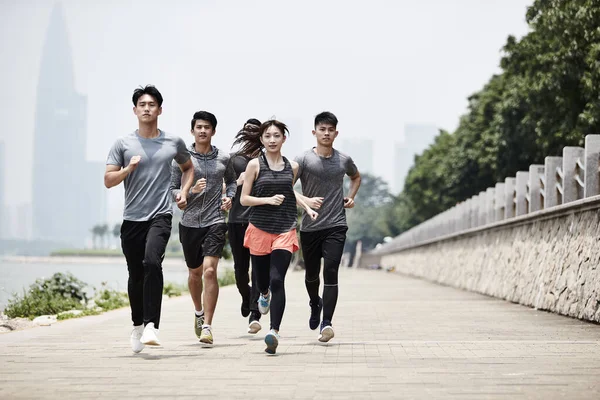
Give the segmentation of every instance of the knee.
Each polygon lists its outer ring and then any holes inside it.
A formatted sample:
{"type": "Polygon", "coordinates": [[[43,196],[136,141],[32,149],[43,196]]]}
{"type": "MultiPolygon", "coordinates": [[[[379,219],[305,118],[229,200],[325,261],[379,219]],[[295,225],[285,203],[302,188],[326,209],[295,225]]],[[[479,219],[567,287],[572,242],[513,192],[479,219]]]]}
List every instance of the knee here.
{"type": "Polygon", "coordinates": [[[310,273],[308,270],[306,270],[305,275],[305,281],[310,282],[318,281],[319,279],[319,272],[317,269],[316,273],[311,271],[310,273]]]}
{"type": "Polygon", "coordinates": [[[217,278],[217,276],[216,269],[212,267],[206,267],[208,268],[204,268],[204,279],[207,280],[216,280],[217,278]]]}
{"type": "Polygon", "coordinates": [[[326,260],[323,273],[324,277],[324,283],[328,285],[334,285],[338,284],[338,265],[330,262],[328,262],[326,260]]]}
{"type": "Polygon", "coordinates": [[[150,260],[145,260],[144,263],[144,268],[145,274],[157,274],[161,272],[162,271],[162,267],[161,263],[156,261],[150,260]]]}
{"type": "Polygon", "coordinates": [[[270,287],[273,292],[278,292],[284,289],[284,284],[283,280],[276,278],[275,279],[271,279],[270,283],[270,287]]]}
{"type": "Polygon", "coordinates": [[[202,268],[196,268],[194,269],[188,269],[189,273],[189,279],[196,282],[199,281],[201,282],[202,280],[202,268]]]}

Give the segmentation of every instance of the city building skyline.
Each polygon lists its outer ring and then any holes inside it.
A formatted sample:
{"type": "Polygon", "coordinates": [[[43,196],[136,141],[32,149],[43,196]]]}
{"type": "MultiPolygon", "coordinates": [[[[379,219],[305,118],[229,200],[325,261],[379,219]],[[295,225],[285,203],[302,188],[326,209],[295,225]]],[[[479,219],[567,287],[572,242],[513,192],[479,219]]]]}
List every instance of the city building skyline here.
{"type": "Polygon", "coordinates": [[[420,154],[431,145],[439,132],[438,128],[432,125],[406,124],[404,127],[404,141],[394,143],[394,178],[390,184],[390,191],[395,195],[399,194],[403,189],[406,177],[410,169],[414,164],[414,156],[420,154]]]}
{"type": "Polygon", "coordinates": [[[0,238],[4,238],[8,236],[8,229],[9,225],[7,220],[9,214],[6,208],[5,191],[6,193],[5,184],[5,173],[7,173],[7,169],[5,165],[5,153],[4,155],[5,148],[4,143],[0,140],[0,238]]]}
{"type": "Polygon", "coordinates": [[[93,225],[106,222],[106,195],[102,183],[103,163],[86,162],[87,98],[76,91],[71,48],[69,44],[67,29],[61,5],[56,4],[52,12],[42,53],[35,111],[32,204],[32,226],[33,240],[51,240],[72,245],[83,245],[93,225]]]}

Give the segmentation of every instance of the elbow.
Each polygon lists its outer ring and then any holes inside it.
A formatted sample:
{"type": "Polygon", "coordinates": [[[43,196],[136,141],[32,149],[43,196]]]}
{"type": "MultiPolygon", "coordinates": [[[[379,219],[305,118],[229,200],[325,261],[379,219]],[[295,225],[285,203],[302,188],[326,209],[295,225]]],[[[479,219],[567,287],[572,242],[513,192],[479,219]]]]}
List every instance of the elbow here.
{"type": "Polygon", "coordinates": [[[245,207],[249,206],[248,202],[247,201],[247,197],[242,195],[240,198],[240,204],[245,207]]]}
{"type": "Polygon", "coordinates": [[[109,189],[114,186],[110,180],[106,175],[104,178],[104,184],[107,189],[109,189]]]}

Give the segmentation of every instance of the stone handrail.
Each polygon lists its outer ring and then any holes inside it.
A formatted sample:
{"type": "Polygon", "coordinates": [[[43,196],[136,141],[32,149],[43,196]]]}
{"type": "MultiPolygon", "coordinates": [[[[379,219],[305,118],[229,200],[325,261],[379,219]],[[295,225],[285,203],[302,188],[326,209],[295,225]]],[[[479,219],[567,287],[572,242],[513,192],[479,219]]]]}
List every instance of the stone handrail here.
{"type": "Polygon", "coordinates": [[[389,242],[380,246],[370,253],[377,254],[386,254],[428,243],[438,238],[445,237],[538,211],[558,206],[600,194],[600,135],[587,135],[585,139],[585,147],[564,147],[562,157],[546,157],[543,165],[539,164],[531,165],[528,171],[518,171],[515,177],[509,177],[491,187],[401,234],[389,242]]]}

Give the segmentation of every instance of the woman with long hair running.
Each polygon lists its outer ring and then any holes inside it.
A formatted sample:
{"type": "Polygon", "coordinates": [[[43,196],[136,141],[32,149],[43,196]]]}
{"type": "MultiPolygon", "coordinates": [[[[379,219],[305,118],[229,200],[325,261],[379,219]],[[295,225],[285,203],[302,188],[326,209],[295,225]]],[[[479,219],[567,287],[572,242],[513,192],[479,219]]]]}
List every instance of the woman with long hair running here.
{"type": "Polygon", "coordinates": [[[237,288],[242,298],[241,313],[243,317],[249,317],[248,333],[255,334],[262,329],[260,322],[261,315],[257,303],[259,295],[254,268],[250,280],[250,253],[248,248],[244,247],[244,238],[248,225],[248,220],[250,208],[241,205],[240,200],[243,182],[247,165],[250,160],[257,157],[262,153],[259,139],[258,139],[261,122],[256,119],[252,118],[247,120],[243,127],[236,135],[232,147],[239,148],[230,155],[237,182],[237,189],[229,215],[228,222],[228,232],[230,245],[234,262],[234,269],[237,288]]]}
{"type": "Polygon", "coordinates": [[[244,245],[249,248],[260,294],[258,302],[258,308],[262,315],[270,312],[270,330],[265,337],[266,353],[275,354],[280,339],[279,331],[286,303],[284,280],[293,254],[299,247],[296,233],[297,217],[296,203],[302,206],[311,219],[316,219],[318,214],[307,205],[300,197],[296,198],[293,188],[299,165],[294,161],[290,161],[280,153],[288,131],[286,124],[276,120],[269,120],[261,125],[253,146],[248,145],[243,153],[246,154],[258,147],[261,151],[260,155],[249,162],[245,172],[241,198],[241,205],[250,207],[249,224],[245,234],[244,245]]]}

